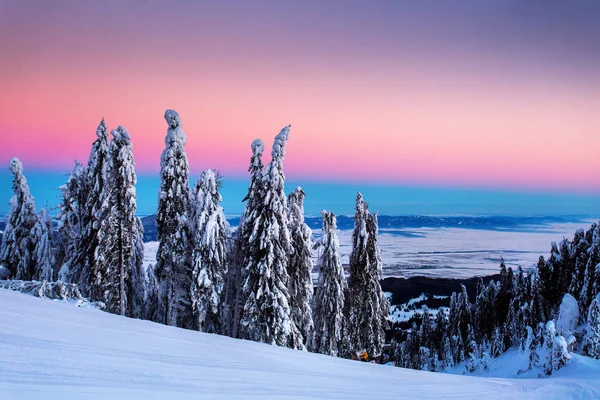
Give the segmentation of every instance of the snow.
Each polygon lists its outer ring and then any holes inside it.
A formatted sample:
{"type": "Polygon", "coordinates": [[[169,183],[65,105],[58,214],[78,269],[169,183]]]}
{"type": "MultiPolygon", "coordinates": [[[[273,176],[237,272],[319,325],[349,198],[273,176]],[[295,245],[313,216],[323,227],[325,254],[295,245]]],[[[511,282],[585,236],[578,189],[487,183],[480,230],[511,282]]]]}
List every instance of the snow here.
{"type": "Polygon", "coordinates": [[[577,300],[570,294],[567,293],[563,298],[559,309],[559,313],[556,326],[558,333],[566,337],[570,336],[574,332],[579,320],[580,316],[578,304],[577,300]]]}
{"type": "MultiPolygon", "coordinates": [[[[45,300],[6,290],[0,290],[0,319],[5,322],[0,327],[0,399],[102,399],[107,398],[147,399],[187,399],[195,398],[226,399],[280,398],[293,399],[321,398],[338,399],[424,399],[455,398],[466,399],[592,399],[600,397],[600,361],[576,356],[566,368],[545,379],[495,379],[424,372],[358,362],[186,330],[109,314],[90,308],[80,308],[56,301],[45,300]]],[[[510,354],[499,359],[504,362],[510,354]]]]}
{"type": "MultiPolygon", "coordinates": [[[[503,257],[507,266],[528,268],[537,263],[539,255],[547,255],[550,250],[550,243],[572,235],[579,228],[588,228],[593,221],[581,221],[521,227],[522,230],[503,229],[495,230],[427,227],[423,228],[391,229],[380,228],[378,237],[383,263],[383,277],[404,277],[419,276],[457,278],[466,278],[499,273],[500,258],[503,257]]],[[[339,230],[340,252],[343,265],[348,265],[352,245],[352,230],[339,230]]],[[[314,236],[319,237],[323,234],[320,229],[313,229],[314,236]]]]}

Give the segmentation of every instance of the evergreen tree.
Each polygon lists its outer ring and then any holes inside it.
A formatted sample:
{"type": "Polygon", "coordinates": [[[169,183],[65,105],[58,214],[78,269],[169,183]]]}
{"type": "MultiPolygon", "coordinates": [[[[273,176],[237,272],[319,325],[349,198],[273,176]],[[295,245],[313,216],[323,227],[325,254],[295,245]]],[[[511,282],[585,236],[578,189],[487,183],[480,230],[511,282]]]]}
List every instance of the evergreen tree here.
{"type": "Polygon", "coordinates": [[[349,299],[347,309],[348,320],[347,329],[347,337],[349,338],[350,352],[364,350],[374,356],[380,355],[382,350],[385,338],[383,330],[386,318],[389,312],[389,306],[381,289],[380,282],[382,264],[377,241],[377,216],[369,213],[367,204],[360,193],[358,193],[356,202],[353,237],[353,245],[350,257],[350,274],[348,284],[348,293],[349,299]]]}
{"type": "Polygon", "coordinates": [[[585,354],[593,358],[600,359],[600,294],[598,294],[591,304],[589,308],[587,319],[587,323],[585,331],[584,345],[583,348],[585,354]]]}
{"type": "Polygon", "coordinates": [[[221,333],[221,309],[224,280],[224,276],[228,268],[228,244],[230,236],[229,227],[222,208],[219,204],[222,200],[219,192],[220,180],[212,170],[206,170],[202,174],[195,187],[195,208],[194,223],[195,227],[194,248],[192,256],[193,276],[191,288],[192,307],[198,329],[204,332],[215,333],[221,333]]]}
{"type": "Polygon", "coordinates": [[[312,299],[313,293],[312,270],[313,266],[311,250],[312,246],[312,231],[304,221],[304,202],[305,194],[301,187],[297,187],[288,197],[288,215],[292,246],[292,250],[288,266],[289,281],[288,288],[290,293],[292,318],[298,328],[303,336],[303,343],[309,346],[312,341],[313,322],[310,304],[312,299]]]}
{"type": "Polygon", "coordinates": [[[581,292],[581,304],[580,309],[587,309],[596,295],[600,290],[599,286],[600,284],[600,267],[600,226],[593,224],[591,228],[587,233],[586,236],[590,244],[588,251],[588,259],[587,259],[585,275],[581,292]]]}
{"type": "Polygon", "coordinates": [[[105,176],[108,165],[109,141],[107,128],[103,118],[96,129],[97,138],[92,145],[87,167],[82,178],[82,194],[79,199],[81,211],[81,236],[78,240],[82,258],[72,265],[72,282],[79,284],[80,289],[84,295],[89,296],[91,287],[94,279],[93,272],[98,270],[95,254],[98,243],[98,232],[101,224],[102,196],[106,188],[105,176]]]}
{"type": "Polygon", "coordinates": [[[35,256],[36,245],[31,232],[34,228],[37,222],[34,200],[30,193],[29,187],[23,172],[23,167],[21,161],[14,157],[10,162],[10,169],[13,176],[13,195],[10,201],[10,208],[8,213],[5,218],[5,228],[3,236],[3,240],[0,249],[0,261],[9,271],[13,278],[23,280],[31,280],[35,273],[35,256]]]}
{"type": "Polygon", "coordinates": [[[543,366],[544,373],[547,375],[551,375],[555,365],[553,346],[554,348],[554,339],[556,336],[556,330],[553,321],[548,321],[545,327],[544,334],[544,340],[545,358],[543,366]]]}
{"type": "Polygon", "coordinates": [[[226,276],[224,322],[224,332],[234,338],[238,338],[239,324],[243,311],[245,300],[242,296],[242,288],[245,277],[246,267],[250,260],[249,247],[250,239],[256,219],[259,215],[262,204],[262,173],[263,169],[262,156],[264,149],[264,144],[259,138],[251,143],[252,154],[248,171],[250,172],[251,178],[247,194],[243,200],[246,204],[237,229],[231,260],[230,267],[226,276]]]}
{"type": "Polygon", "coordinates": [[[124,127],[120,126],[115,130],[111,131],[113,138],[109,147],[109,157],[104,179],[106,184],[101,197],[102,207],[99,212],[101,222],[98,237],[99,242],[95,254],[96,259],[94,263],[95,267],[92,271],[92,279],[91,294],[93,300],[99,300],[104,302],[109,312],[125,315],[131,315],[129,309],[132,297],[131,276],[135,260],[135,249],[137,238],[141,233],[137,228],[135,213],[136,209],[136,176],[134,168],[135,162],[133,157],[130,136],[124,127]]]}
{"type": "Polygon", "coordinates": [[[284,190],[285,177],[283,171],[283,161],[285,154],[285,145],[288,139],[290,126],[286,126],[276,137],[272,149],[272,160],[264,170],[261,196],[264,200],[252,228],[248,250],[249,257],[244,274],[243,298],[246,299],[241,324],[244,330],[244,336],[250,340],[294,348],[303,348],[302,336],[291,317],[290,296],[287,287],[289,277],[287,272],[291,243],[287,213],[287,201],[284,190]]]}
{"type": "MultiPolygon", "coordinates": [[[[587,262],[588,258],[588,249],[590,244],[587,242],[585,232],[582,228],[576,231],[572,244],[572,251],[574,262],[574,270],[569,291],[574,297],[579,299],[584,282],[587,262]]],[[[581,308],[581,301],[579,305],[581,308]]]]}
{"type": "Polygon", "coordinates": [[[143,240],[144,228],[140,218],[136,216],[135,220],[134,239],[135,239],[133,253],[132,269],[131,274],[131,305],[130,307],[131,317],[141,319],[145,319],[146,311],[145,312],[146,290],[147,285],[146,276],[146,272],[143,265],[144,257],[144,244],[143,240]]]}
{"type": "Polygon", "coordinates": [[[54,265],[55,261],[54,256],[54,251],[52,229],[52,222],[49,215],[45,209],[41,209],[39,216],[33,230],[33,235],[35,243],[35,255],[36,271],[34,277],[35,280],[46,281],[50,282],[56,280],[56,274],[54,270],[54,265]]]}
{"type": "Polygon", "coordinates": [[[74,283],[75,279],[79,271],[80,262],[83,258],[83,254],[81,244],[85,206],[84,198],[85,184],[85,170],[76,160],[74,168],[70,174],[66,184],[60,187],[62,197],[57,218],[58,241],[56,261],[57,268],[59,268],[58,279],[62,281],[74,283]]]}
{"type": "Polygon", "coordinates": [[[144,309],[144,319],[156,322],[161,322],[158,291],[159,289],[155,273],[155,268],[153,264],[146,266],[145,273],[145,286],[144,309]]]}
{"type": "Polygon", "coordinates": [[[178,112],[171,110],[167,110],[164,117],[168,125],[168,129],[165,141],[166,147],[161,156],[161,182],[156,220],[159,244],[157,255],[156,274],[159,285],[159,310],[161,323],[191,329],[194,325],[191,306],[190,291],[192,275],[190,257],[190,243],[191,235],[189,223],[191,197],[190,193],[188,160],[184,148],[186,137],[181,127],[181,122],[178,112]]]}
{"type": "Polygon", "coordinates": [[[346,290],[346,282],[339,252],[339,240],[336,232],[337,224],[335,214],[323,211],[323,228],[322,251],[318,263],[319,274],[318,283],[314,298],[314,333],[312,350],[319,353],[337,356],[340,352],[344,338],[343,334],[344,314],[344,294],[346,290]]]}

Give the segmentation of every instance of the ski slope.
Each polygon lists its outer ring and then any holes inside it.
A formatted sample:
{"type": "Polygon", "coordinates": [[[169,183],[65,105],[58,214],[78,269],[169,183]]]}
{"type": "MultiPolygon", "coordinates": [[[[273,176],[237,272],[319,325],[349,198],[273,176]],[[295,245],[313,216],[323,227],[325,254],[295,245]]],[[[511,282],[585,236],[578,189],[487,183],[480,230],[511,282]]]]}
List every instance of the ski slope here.
{"type": "Polygon", "coordinates": [[[93,308],[82,308],[65,302],[48,300],[0,289],[0,399],[148,399],[255,399],[483,399],[600,399],[600,370],[581,375],[569,373],[568,368],[547,379],[498,379],[423,372],[345,360],[180,329],[108,314],[93,308]]]}

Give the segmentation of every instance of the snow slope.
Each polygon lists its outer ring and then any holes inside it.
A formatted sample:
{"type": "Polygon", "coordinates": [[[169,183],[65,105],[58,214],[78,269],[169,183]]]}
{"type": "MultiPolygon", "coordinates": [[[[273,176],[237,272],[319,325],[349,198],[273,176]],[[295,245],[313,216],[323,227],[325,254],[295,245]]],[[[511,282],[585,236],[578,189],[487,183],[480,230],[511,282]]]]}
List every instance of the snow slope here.
{"type": "Polygon", "coordinates": [[[243,399],[248,398],[293,399],[316,398],[341,399],[541,399],[600,398],[600,370],[579,377],[566,373],[547,379],[498,379],[437,374],[345,360],[185,330],[108,314],[92,308],[80,308],[61,302],[37,298],[1,289],[0,297],[0,399],[19,399],[178,398],[243,399]]]}

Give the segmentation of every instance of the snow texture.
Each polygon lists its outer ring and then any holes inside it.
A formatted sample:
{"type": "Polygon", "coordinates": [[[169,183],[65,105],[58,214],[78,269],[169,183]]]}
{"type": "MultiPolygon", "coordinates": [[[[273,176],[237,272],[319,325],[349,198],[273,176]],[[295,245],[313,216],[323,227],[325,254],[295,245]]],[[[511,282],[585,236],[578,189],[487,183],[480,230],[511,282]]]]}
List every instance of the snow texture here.
{"type": "MultiPolygon", "coordinates": [[[[485,400],[500,399],[600,399],[600,361],[577,356],[571,365],[546,379],[516,379],[461,376],[431,373],[352,361],[171,327],[110,314],[91,308],[78,308],[68,304],[40,299],[0,289],[0,317],[9,323],[0,327],[0,398],[7,399],[124,399],[261,399],[268,398],[305,399],[438,399],[485,400]]],[[[513,364],[519,352],[502,357],[497,361],[513,364]]]]}

